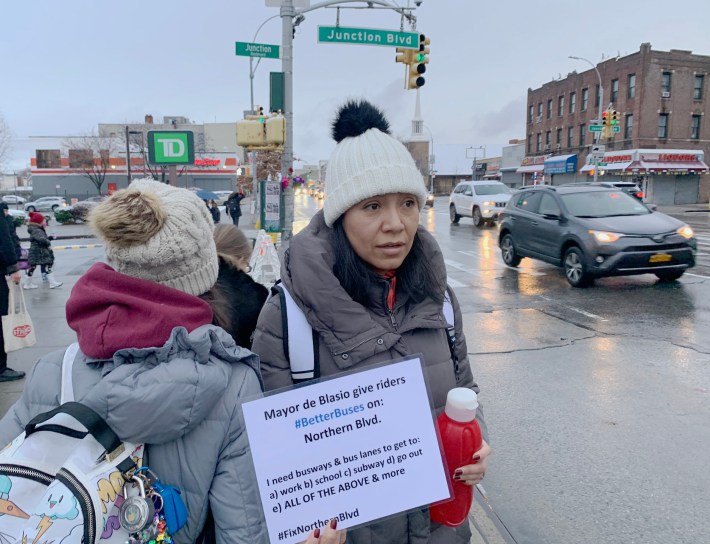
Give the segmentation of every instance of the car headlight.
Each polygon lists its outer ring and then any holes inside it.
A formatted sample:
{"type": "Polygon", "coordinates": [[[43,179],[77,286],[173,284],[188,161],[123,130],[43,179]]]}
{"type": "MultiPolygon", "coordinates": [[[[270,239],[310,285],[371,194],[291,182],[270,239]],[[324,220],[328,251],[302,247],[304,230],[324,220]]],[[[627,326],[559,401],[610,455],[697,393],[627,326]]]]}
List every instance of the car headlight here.
{"type": "Polygon", "coordinates": [[[676,232],[680,235],[686,239],[690,239],[694,237],[694,232],[693,230],[690,226],[686,225],[684,226],[679,228],[676,232]]]}
{"type": "Polygon", "coordinates": [[[494,204],[494,202],[490,201],[484,201],[483,204],[485,206],[493,206],[494,204]]]}
{"type": "Polygon", "coordinates": [[[617,241],[623,235],[611,232],[593,230],[589,230],[588,233],[594,237],[597,242],[602,243],[612,243],[617,241]]]}

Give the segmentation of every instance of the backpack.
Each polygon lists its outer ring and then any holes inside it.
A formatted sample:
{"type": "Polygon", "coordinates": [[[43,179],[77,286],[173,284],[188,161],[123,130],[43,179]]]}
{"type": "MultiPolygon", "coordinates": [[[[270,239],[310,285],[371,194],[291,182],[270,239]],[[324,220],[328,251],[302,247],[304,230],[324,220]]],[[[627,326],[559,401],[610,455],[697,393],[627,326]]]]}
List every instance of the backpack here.
{"type": "MultiPolygon", "coordinates": [[[[320,370],[318,356],[318,333],[312,329],[307,320],[305,315],[283,284],[279,283],[272,288],[272,296],[279,296],[281,304],[284,352],[289,362],[292,380],[296,384],[320,377],[320,370]],[[312,342],[304,342],[293,346],[289,341],[290,336],[297,338],[312,338],[312,342]]],[[[447,287],[443,304],[443,314],[447,325],[446,329],[447,339],[454,366],[455,376],[458,382],[459,370],[459,363],[455,347],[455,316],[448,285],[447,287]]]]}
{"type": "Polygon", "coordinates": [[[22,433],[0,452],[0,544],[94,544],[98,543],[121,544],[143,542],[164,532],[163,516],[158,516],[154,511],[161,511],[163,500],[171,501],[170,492],[156,499],[154,490],[163,490],[159,481],[141,475],[145,445],[122,442],[101,417],[88,407],[74,401],[72,382],[72,367],[79,348],[75,342],[66,350],[63,361],[60,407],[32,418],[22,433]],[[131,533],[123,526],[137,529],[131,533]]]}

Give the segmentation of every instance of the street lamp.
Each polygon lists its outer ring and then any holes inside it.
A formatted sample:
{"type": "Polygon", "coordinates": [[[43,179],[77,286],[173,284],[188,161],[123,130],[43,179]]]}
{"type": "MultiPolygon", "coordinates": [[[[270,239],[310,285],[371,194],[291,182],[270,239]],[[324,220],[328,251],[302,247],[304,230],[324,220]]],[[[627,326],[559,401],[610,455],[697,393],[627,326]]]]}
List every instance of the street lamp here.
{"type": "MultiPolygon", "coordinates": [[[[597,75],[599,83],[599,94],[598,117],[598,122],[601,123],[602,116],[603,98],[604,94],[603,89],[602,79],[598,70],[595,64],[585,58],[574,56],[568,56],[568,58],[575,60],[579,60],[584,61],[591,65],[595,71],[597,75]]],[[[599,168],[597,162],[594,165],[594,182],[597,182],[598,176],[598,172],[599,168]]],[[[595,132],[595,142],[598,146],[601,138],[601,132],[595,132]]]]}
{"type": "Polygon", "coordinates": [[[128,124],[125,129],[126,133],[126,145],[127,167],[127,181],[129,185],[131,182],[131,176],[130,153],[130,135],[141,135],[141,154],[143,161],[143,171],[144,177],[146,174],[146,163],[144,153],[145,153],[144,140],[144,135],[142,131],[135,131],[129,130],[128,124]]]}
{"type": "Polygon", "coordinates": [[[485,153],[487,147],[483,146],[473,147],[474,146],[466,148],[466,158],[473,158],[472,175],[472,180],[474,181],[476,180],[477,166],[477,151],[482,150],[483,152],[481,158],[485,158],[485,153]],[[468,150],[473,150],[473,157],[469,156],[468,150]]]}

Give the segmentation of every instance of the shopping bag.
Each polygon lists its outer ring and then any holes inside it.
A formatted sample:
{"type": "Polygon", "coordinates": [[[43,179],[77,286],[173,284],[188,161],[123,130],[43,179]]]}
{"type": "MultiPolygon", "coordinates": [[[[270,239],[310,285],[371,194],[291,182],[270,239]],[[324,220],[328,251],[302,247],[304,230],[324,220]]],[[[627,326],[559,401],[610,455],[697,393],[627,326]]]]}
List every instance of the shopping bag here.
{"type": "Polygon", "coordinates": [[[32,346],[36,344],[36,339],[34,327],[26,308],[23,292],[19,285],[15,284],[12,280],[8,279],[9,298],[8,311],[8,315],[2,317],[2,326],[5,348],[6,353],[28,347],[32,346]]]}
{"type": "Polygon", "coordinates": [[[25,248],[21,248],[21,255],[19,261],[18,259],[18,263],[20,270],[28,270],[30,267],[28,260],[29,256],[29,250],[25,248]]]}

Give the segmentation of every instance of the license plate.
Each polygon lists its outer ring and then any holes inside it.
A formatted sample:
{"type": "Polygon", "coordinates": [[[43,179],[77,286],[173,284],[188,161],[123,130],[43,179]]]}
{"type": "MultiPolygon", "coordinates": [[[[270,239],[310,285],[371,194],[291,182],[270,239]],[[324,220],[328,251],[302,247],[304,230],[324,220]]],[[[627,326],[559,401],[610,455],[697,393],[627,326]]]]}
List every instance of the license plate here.
{"type": "Polygon", "coordinates": [[[668,262],[672,260],[672,256],[669,254],[656,254],[651,256],[650,255],[649,262],[652,263],[659,263],[668,262]]]}

